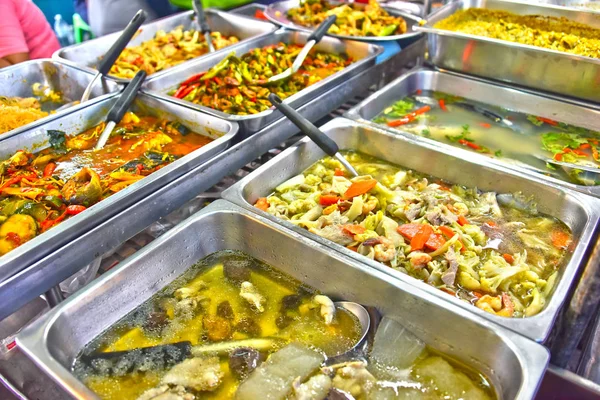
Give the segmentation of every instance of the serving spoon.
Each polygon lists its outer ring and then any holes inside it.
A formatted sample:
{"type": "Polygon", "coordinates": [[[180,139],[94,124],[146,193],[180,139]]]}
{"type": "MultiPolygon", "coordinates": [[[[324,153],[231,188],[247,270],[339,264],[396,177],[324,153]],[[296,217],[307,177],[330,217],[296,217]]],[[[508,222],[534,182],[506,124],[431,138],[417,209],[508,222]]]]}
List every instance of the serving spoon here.
{"type": "Polygon", "coordinates": [[[209,50],[209,54],[215,52],[214,44],[212,43],[211,32],[210,28],[207,22],[203,7],[201,0],[193,0],[193,8],[196,15],[196,22],[198,26],[200,32],[203,34],[209,50]]]}
{"type": "Polygon", "coordinates": [[[358,172],[351,165],[339,151],[338,145],[330,138],[321,131],[318,128],[289,105],[284,103],[280,97],[273,93],[272,93],[267,97],[273,105],[292,122],[328,155],[334,157],[354,176],[359,176],[358,172]]]}
{"type": "Polygon", "coordinates": [[[324,20],[309,36],[305,45],[295,59],[291,67],[279,74],[273,76],[268,79],[267,82],[273,82],[287,78],[299,70],[308,54],[315,45],[321,41],[331,26],[335,23],[337,16],[335,15],[331,15],[324,20]]]}
{"type": "Polygon", "coordinates": [[[106,119],[106,125],[94,149],[99,150],[103,148],[108,140],[114,128],[121,120],[129,108],[136,96],[138,91],[146,76],[146,72],[140,69],[124,90],[109,112],[106,119]]]}
{"type": "MultiPolygon", "coordinates": [[[[111,373],[115,370],[137,370],[150,365],[157,365],[166,368],[170,367],[192,357],[200,357],[210,355],[217,355],[222,356],[227,355],[233,350],[244,347],[248,347],[263,352],[275,350],[287,344],[287,340],[276,337],[256,338],[221,342],[194,346],[188,340],[174,343],[113,352],[98,352],[80,357],[80,363],[93,367],[102,365],[103,372],[111,373]]],[[[328,357],[327,364],[335,363],[364,344],[371,327],[371,317],[366,308],[357,303],[345,301],[333,302],[337,310],[343,309],[353,314],[359,321],[361,328],[359,339],[351,348],[340,354],[335,354],[328,357]]]]}
{"type": "Polygon", "coordinates": [[[98,69],[96,74],[87,86],[80,100],[67,103],[57,109],[56,111],[61,111],[74,105],[88,101],[92,91],[96,83],[103,75],[107,75],[115,62],[145,20],[147,16],[144,10],[139,10],[131,20],[121,34],[106,53],[98,65],[98,69]]]}

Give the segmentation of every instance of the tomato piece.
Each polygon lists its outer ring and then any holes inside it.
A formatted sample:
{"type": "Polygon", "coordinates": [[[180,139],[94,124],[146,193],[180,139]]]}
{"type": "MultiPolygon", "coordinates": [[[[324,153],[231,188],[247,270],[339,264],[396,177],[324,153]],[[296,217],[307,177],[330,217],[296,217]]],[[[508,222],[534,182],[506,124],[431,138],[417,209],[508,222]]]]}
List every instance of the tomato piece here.
{"type": "Polygon", "coordinates": [[[263,197],[260,197],[255,204],[255,207],[260,209],[263,211],[267,211],[269,207],[269,204],[267,198],[263,197]]]}
{"type": "Polygon", "coordinates": [[[76,215],[86,210],[86,207],[81,205],[71,205],[67,207],[65,213],[68,215],[76,215]]]}
{"type": "Polygon", "coordinates": [[[471,148],[475,150],[480,150],[481,148],[482,147],[470,141],[464,139],[460,139],[458,142],[461,144],[471,148]]]}
{"type": "Polygon", "coordinates": [[[375,179],[370,179],[368,180],[364,180],[353,182],[344,194],[344,198],[348,199],[364,194],[368,192],[376,186],[377,182],[375,179]]]}
{"type": "Polygon", "coordinates": [[[321,195],[319,199],[319,204],[325,206],[329,206],[337,203],[342,199],[338,196],[334,195],[321,195]]]}
{"type": "Polygon", "coordinates": [[[563,155],[562,153],[558,153],[556,154],[555,154],[553,158],[557,161],[562,161],[563,155]]]}

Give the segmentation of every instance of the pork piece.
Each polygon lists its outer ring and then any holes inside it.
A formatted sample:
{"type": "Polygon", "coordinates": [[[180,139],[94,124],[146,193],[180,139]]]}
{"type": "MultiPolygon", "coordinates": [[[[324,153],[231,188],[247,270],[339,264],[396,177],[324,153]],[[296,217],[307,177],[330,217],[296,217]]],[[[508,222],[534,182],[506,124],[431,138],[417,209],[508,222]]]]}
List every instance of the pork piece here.
{"type": "Polygon", "coordinates": [[[456,254],[453,248],[451,246],[445,254],[445,257],[448,262],[448,269],[444,273],[441,278],[444,283],[448,286],[452,287],[454,284],[459,265],[456,254]]]}
{"type": "Polygon", "coordinates": [[[366,363],[358,361],[348,363],[346,366],[338,369],[336,375],[333,379],[333,387],[350,394],[355,398],[365,395],[369,390],[371,386],[375,384],[376,380],[372,374],[366,369],[366,363]]]}
{"type": "Polygon", "coordinates": [[[181,363],[176,365],[163,376],[161,384],[178,385],[197,391],[211,391],[216,389],[221,383],[224,374],[221,369],[218,357],[202,358],[197,357],[185,360],[181,363]]]}
{"type": "Polygon", "coordinates": [[[195,396],[192,394],[187,392],[183,386],[176,386],[171,388],[167,385],[163,385],[158,387],[147,390],[142,395],[137,398],[137,400],[194,400],[195,396]]]}
{"type": "Polygon", "coordinates": [[[241,284],[240,296],[250,304],[253,308],[259,312],[264,312],[264,308],[265,298],[260,294],[256,288],[251,282],[246,281],[241,284]]]}
{"type": "Polygon", "coordinates": [[[309,229],[310,232],[341,245],[346,246],[353,242],[353,237],[344,232],[341,225],[328,225],[321,229],[313,228],[309,229]]]}
{"type": "Polygon", "coordinates": [[[405,212],[405,215],[407,219],[411,222],[418,218],[419,215],[421,211],[422,206],[421,203],[413,203],[408,206],[405,212]]]}

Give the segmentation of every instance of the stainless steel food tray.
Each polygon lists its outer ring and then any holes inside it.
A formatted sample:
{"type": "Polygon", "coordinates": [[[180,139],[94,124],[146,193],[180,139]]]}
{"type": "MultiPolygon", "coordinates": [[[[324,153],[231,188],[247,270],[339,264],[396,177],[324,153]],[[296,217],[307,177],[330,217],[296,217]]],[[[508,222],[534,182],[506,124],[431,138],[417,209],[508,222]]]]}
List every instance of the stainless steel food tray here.
{"type": "MultiPolygon", "coordinates": [[[[208,70],[225,57],[225,52],[219,52],[171,69],[168,73],[162,74],[145,82],[142,88],[143,91],[158,98],[187,106],[232,122],[237,122],[240,126],[240,130],[244,133],[253,133],[258,131],[282,116],[279,111],[271,109],[252,115],[241,116],[229,114],[187,101],[170,96],[166,94],[184,80],[197,73],[208,70]]],[[[350,66],[310,86],[287,98],[284,102],[294,107],[298,107],[315,98],[329,89],[364,71],[375,64],[375,59],[383,50],[380,46],[354,41],[344,41],[330,37],[325,37],[314,48],[318,50],[333,53],[346,53],[355,60],[350,66]]],[[[310,33],[292,31],[281,29],[271,34],[260,37],[229,47],[229,51],[234,51],[239,57],[253,49],[281,42],[304,44],[310,33]]]]}
{"type": "MultiPolygon", "coordinates": [[[[27,61],[10,67],[0,69],[0,96],[17,97],[34,97],[32,87],[33,83],[41,83],[43,87],[62,93],[64,100],[59,103],[42,103],[42,108],[46,111],[51,111],[70,101],[79,100],[88,84],[93,78],[93,74],[82,69],[57,60],[45,59],[27,61]]],[[[92,91],[92,99],[87,103],[77,105],[55,113],[26,125],[0,135],[1,140],[27,130],[78,110],[106,98],[112,93],[120,90],[120,86],[113,81],[107,81],[102,85],[96,85],[92,91]]]]}
{"type": "MultiPolygon", "coordinates": [[[[404,12],[395,7],[382,7],[391,15],[401,17],[406,20],[407,32],[403,34],[382,37],[374,36],[354,36],[331,34],[328,35],[342,39],[355,40],[371,42],[380,42],[406,40],[417,37],[421,33],[414,29],[414,25],[418,24],[421,20],[421,18],[407,12],[404,12]]],[[[265,11],[265,16],[274,23],[290,29],[308,32],[312,32],[313,29],[308,27],[297,24],[287,18],[287,13],[290,9],[300,7],[301,0],[286,0],[275,2],[269,5],[265,11]]],[[[330,1],[334,4],[344,4],[341,2],[330,1]]],[[[355,5],[364,7],[365,6],[356,2],[355,5]]]]}
{"type": "Polygon", "coordinates": [[[373,127],[442,147],[447,151],[474,160],[485,160],[490,163],[533,174],[540,179],[600,198],[600,186],[591,186],[579,185],[537,172],[534,168],[509,162],[502,158],[493,158],[444,143],[402,131],[402,127],[394,128],[370,121],[395,102],[420,90],[428,90],[439,91],[496,106],[533,115],[540,116],[600,132],[600,109],[593,109],[517,90],[507,86],[481,80],[472,79],[468,76],[422,68],[401,76],[348,111],[344,116],[373,127]]]}
{"type": "MultiPolygon", "coordinates": [[[[212,31],[220,32],[227,35],[235,35],[242,41],[255,37],[268,34],[278,28],[274,25],[268,22],[207,8],[205,12],[208,24],[212,31]]],[[[53,58],[67,60],[83,67],[95,73],[95,66],[119,36],[121,32],[112,34],[60,49],[54,53],[53,58]]],[[[153,38],[158,30],[169,32],[180,25],[187,29],[195,27],[194,11],[187,11],[143,25],[136,36],[130,41],[128,47],[137,46],[153,38]]],[[[108,75],[113,79],[119,82],[126,82],[130,80],[108,75]]],[[[168,68],[148,76],[151,77],[162,74],[172,68],[168,68]]],[[[223,51],[228,51],[226,47],[223,51]]]]}
{"type": "Polygon", "coordinates": [[[459,308],[444,302],[401,281],[390,281],[388,276],[334,252],[330,249],[227,202],[218,201],[191,217],[47,314],[23,331],[18,337],[18,346],[48,375],[69,394],[76,398],[98,398],[71,374],[69,369],[78,353],[92,340],[171,282],[199,260],[214,252],[229,249],[243,251],[316,288],[335,299],[343,299],[375,307],[383,314],[394,317],[432,347],[478,369],[490,379],[504,399],[532,399],[547,365],[548,353],[545,348],[512,332],[493,325],[459,308]]]}
{"type": "Polygon", "coordinates": [[[600,29],[600,14],[587,12],[581,10],[535,3],[499,0],[461,0],[449,3],[430,15],[425,25],[414,29],[427,34],[429,49],[429,61],[439,67],[541,90],[593,101],[600,101],[600,93],[597,89],[600,72],[600,59],[596,59],[538,47],[433,28],[435,24],[462,9],[479,8],[502,10],[521,15],[540,15],[566,18],[600,29]]]}
{"type": "Polygon", "coordinates": [[[590,242],[596,239],[594,231],[600,217],[600,200],[549,184],[534,178],[481,160],[473,161],[453,155],[451,151],[426,143],[372,128],[340,117],[328,123],[321,129],[337,143],[341,149],[354,149],[399,165],[449,181],[483,190],[509,193],[520,191],[527,196],[533,196],[538,205],[538,210],[562,220],[572,231],[576,246],[562,269],[555,289],[542,312],[532,317],[517,319],[499,317],[485,312],[432,287],[425,283],[370,259],[253,207],[258,198],[268,196],[277,185],[298,174],[323,157],[324,153],[308,139],[303,140],[223,192],[223,198],[250,209],[303,235],[405,282],[420,288],[445,301],[449,301],[473,313],[511,329],[527,337],[540,342],[546,339],[581,265],[586,261],[586,250],[590,242]]]}
{"type": "MultiPolygon", "coordinates": [[[[192,130],[204,136],[215,139],[201,148],[183,157],[126,188],[20,246],[0,258],[0,282],[6,279],[78,237],[95,226],[154,192],[166,184],[223,151],[229,146],[238,129],[237,125],[169,103],[166,103],[146,95],[139,94],[132,108],[136,111],[142,111],[163,118],[180,121],[192,130]]],[[[36,152],[49,147],[47,130],[61,130],[69,134],[76,134],[99,123],[103,120],[118,97],[114,96],[82,109],[65,117],[53,120],[36,128],[0,141],[0,159],[6,159],[19,149],[29,148],[36,152]]]]}

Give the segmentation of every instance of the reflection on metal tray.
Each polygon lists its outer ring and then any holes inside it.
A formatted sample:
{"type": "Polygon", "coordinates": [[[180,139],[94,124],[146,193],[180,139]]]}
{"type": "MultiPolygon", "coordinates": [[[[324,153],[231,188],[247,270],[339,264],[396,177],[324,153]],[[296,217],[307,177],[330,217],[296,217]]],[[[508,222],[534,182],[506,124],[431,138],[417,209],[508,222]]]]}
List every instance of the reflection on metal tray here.
{"type": "MultiPolygon", "coordinates": [[[[94,78],[91,73],[60,61],[45,59],[26,61],[0,70],[0,96],[15,97],[34,97],[31,85],[38,83],[56,92],[60,92],[62,96],[61,103],[42,103],[42,108],[46,111],[55,110],[67,102],[79,100],[88,84],[94,78]]],[[[121,86],[111,81],[104,81],[102,85],[96,85],[92,92],[93,99],[84,104],[76,105],[5,133],[0,136],[0,141],[32,128],[41,125],[59,117],[63,116],[106,98],[112,93],[119,91],[121,86]]]]}
{"type": "Polygon", "coordinates": [[[588,100],[600,101],[600,93],[597,89],[597,78],[600,73],[600,60],[538,47],[433,28],[435,24],[462,9],[481,8],[507,11],[519,15],[542,15],[556,17],[562,17],[600,29],[600,14],[583,12],[579,10],[535,3],[493,0],[461,0],[447,4],[429,16],[427,24],[416,29],[427,34],[429,49],[429,60],[435,65],[439,67],[537,89],[588,100]]]}
{"type": "MultiPolygon", "coordinates": [[[[4,280],[32,264],[48,254],[76,238],[103,221],[147,196],[181,175],[196,167],[227,148],[237,132],[237,125],[169,103],[144,95],[139,95],[133,106],[133,110],[140,111],[159,117],[179,121],[196,133],[215,139],[212,142],[164,167],[125,189],[94,205],[88,209],[18,247],[0,258],[0,280],[4,280]]],[[[36,128],[2,141],[0,152],[0,159],[5,159],[19,149],[35,147],[36,152],[49,147],[47,130],[61,130],[71,134],[78,133],[101,122],[117,99],[113,96],[65,117],[54,120],[36,128]]]]}
{"type": "MultiPolygon", "coordinates": [[[[459,148],[428,138],[401,131],[402,127],[394,128],[370,121],[395,102],[405,97],[414,95],[416,91],[438,91],[494,106],[542,117],[600,132],[600,110],[588,108],[513,89],[509,87],[473,79],[467,76],[454,73],[435,71],[427,69],[417,69],[397,79],[384,88],[369,97],[345,114],[347,117],[380,129],[445,148],[449,152],[455,152],[471,159],[484,159],[491,163],[508,167],[522,172],[533,173],[537,178],[594,196],[600,197],[600,186],[591,186],[579,185],[558,177],[548,176],[551,171],[545,169],[545,165],[532,157],[536,167],[506,158],[494,158],[459,148]]],[[[541,143],[537,146],[541,148],[541,143]]]]}
{"type": "Polygon", "coordinates": [[[600,11],[600,1],[596,0],[535,0],[539,3],[552,5],[573,8],[584,9],[588,11],[600,11]]]}
{"type": "Polygon", "coordinates": [[[341,149],[354,149],[366,154],[451,182],[488,191],[503,193],[521,192],[526,196],[533,196],[539,211],[560,219],[568,225],[577,241],[576,246],[560,272],[555,289],[541,312],[535,316],[517,319],[505,318],[490,314],[451,296],[425,283],[370,259],[253,207],[258,198],[267,196],[279,184],[300,173],[324,156],[323,152],[307,138],[303,140],[254,172],[223,193],[223,198],[250,209],[346,255],[357,259],[400,280],[409,283],[437,296],[444,301],[450,301],[469,311],[540,342],[546,339],[581,265],[585,263],[586,247],[595,236],[594,232],[600,216],[600,201],[584,195],[544,183],[539,180],[488,163],[484,160],[471,161],[453,156],[453,152],[436,146],[371,128],[352,121],[340,118],[327,123],[322,129],[328,136],[335,140],[341,149]]]}
{"type": "MultiPolygon", "coordinates": [[[[228,121],[236,122],[240,125],[240,129],[244,134],[256,132],[281,117],[280,113],[271,109],[252,115],[241,116],[229,114],[187,101],[170,96],[166,94],[180,83],[194,74],[208,70],[226,56],[222,51],[174,68],[167,72],[149,80],[143,85],[143,91],[164,100],[187,106],[224,119],[228,121]]],[[[294,107],[298,107],[315,98],[326,91],[373,66],[377,55],[383,51],[382,47],[355,41],[345,41],[325,36],[314,48],[320,51],[339,54],[346,53],[356,61],[340,71],[300,91],[284,100],[284,102],[294,107]]],[[[280,42],[304,44],[310,33],[292,31],[280,29],[272,34],[253,39],[230,47],[228,51],[235,51],[238,56],[246,53],[255,48],[262,47],[280,42]]]]}
{"type": "Polygon", "coordinates": [[[68,371],[75,357],[85,345],[172,281],[199,260],[216,251],[228,249],[238,250],[269,264],[334,298],[353,301],[375,307],[384,315],[396,317],[421,339],[437,350],[474,367],[488,377],[499,392],[501,399],[529,399],[533,397],[547,364],[548,354],[543,347],[512,332],[489,324],[477,317],[400,281],[390,281],[386,275],[336,253],[276,224],[224,201],[218,201],[182,223],[49,313],[22,332],[17,339],[19,347],[68,393],[75,397],[94,397],[93,393],[68,371]],[[481,351],[487,348],[495,351],[481,351]]]}
{"type": "MultiPolygon", "coordinates": [[[[265,21],[259,21],[255,19],[250,19],[244,16],[208,9],[205,13],[209,27],[213,31],[236,36],[242,41],[259,36],[268,34],[277,29],[275,25],[265,21]]],[[[96,65],[120,34],[118,32],[109,35],[60,49],[52,57],[65,60],[73,62],[93,72],[96,65]]],[[[195,28],[194,11],[189,11],[143,25],[136,36],[131,41],[127,47],[137,46],[153,38],[158,30],[168,32],[181,25],[186,29],[195,28]]],[[[169,68],[148,76],[150,77],[157,76],[171,69],[169,68]]],[[[120,82],[128,82],[129,79],[110,77],[120,82]]],[[[223,51],[228,51],[226,47],[223,51]]]]}
{"type": "Polygon", "coordinates": [[[267,6],[262,4],[256,3],[251,3],[228,11],[233,14],[236,14],[265,21],[265,19],[257,18],[255,13],[258,11],[264,12],[267,6]]]}
{"type": "MultiPolygon", "coordinates": [[[[412,39],[420,35],[420,32],[416,31],[413,26],[418,24],[421,20],[421,18],[406,12],[404,12],[395,7],[383,7],[390,15],[402,17],[406,22],[407,28],[407,32],[399,35],[383,36],[354,36],[331,34],[328,35],[342,39],[355,40],[371,42],[400,41],[412,39]]],[[[287,13],[290,9],[299,7],[301,2],[298,0],[286,0],[273,3],[267,7],[265,14],[269,20],[277,24],[290,29],[308,32],[312,32],[312,28],[296,24],[287,18],[287,13]]],[[[354,3],[354,6],[361,7],[365,6],[359,3],[354,3]]]]}

